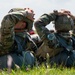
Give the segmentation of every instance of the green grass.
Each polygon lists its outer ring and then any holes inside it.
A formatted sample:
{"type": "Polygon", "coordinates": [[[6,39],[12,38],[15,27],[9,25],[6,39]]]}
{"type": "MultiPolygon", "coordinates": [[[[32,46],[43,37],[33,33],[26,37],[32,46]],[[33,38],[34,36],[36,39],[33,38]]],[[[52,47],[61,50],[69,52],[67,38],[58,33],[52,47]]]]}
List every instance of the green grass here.
{"type": "MultiPolygon", "coordinates": [[[[10,75],[75,75],[75,69],[73,68],[60,68],[62,67],[56,68],[55,67],[51,68],[49,67],[47,68],[43,65],[39,67],[34,67],[34,68],[28,71],[24,70],[26,69],[21,70],[21,69],[12,70],[10,74],[10,75]]],[[[0,71],[0,75],[9,75],[9,73],[6,71],[0,71]]]]}

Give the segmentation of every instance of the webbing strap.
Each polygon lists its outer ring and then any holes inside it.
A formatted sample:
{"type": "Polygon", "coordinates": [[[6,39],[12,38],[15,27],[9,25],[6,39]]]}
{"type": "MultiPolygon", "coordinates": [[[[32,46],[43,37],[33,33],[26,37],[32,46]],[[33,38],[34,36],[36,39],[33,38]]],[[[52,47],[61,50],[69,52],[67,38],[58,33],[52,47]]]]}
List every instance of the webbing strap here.
{"type": "Polygon", "coordinates": [[[73,49],[72,45],[67,45],[67,41],[62,37],[58,34],[56,32],[55,35],[57,39],[61,46],[65,48],[68,52],[69,51],[73,50],[73,49]]]}

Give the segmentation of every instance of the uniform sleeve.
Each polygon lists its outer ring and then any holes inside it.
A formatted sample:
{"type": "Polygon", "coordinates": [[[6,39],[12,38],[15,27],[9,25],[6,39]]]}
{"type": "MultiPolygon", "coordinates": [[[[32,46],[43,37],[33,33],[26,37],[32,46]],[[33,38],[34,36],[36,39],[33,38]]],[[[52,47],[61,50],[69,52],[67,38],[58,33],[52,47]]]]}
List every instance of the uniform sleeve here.
{"type": "Polygon", "coordinates": [[[31,30],[33,26],[33,22],[27,18],[27,12],[25,11],[20,11],[16,12],[12,12],[7,15],[8,16],[9,16],[11,22],[15,24],[14,25],[18,23],[18,21],[23,21],[27,22],[27,30],[30,31],[31,30]]]}
{"type": "Polygon", "coordinates": [[[51,14],[43,14],[39,19],[34,22],[34,25],[36,30],[38,34],[41,38],[42,40],[42,36],[44,38],[46,38],[46,36],[51,32],[44,26],[47,26],[50,22],[55,20],[56,17],[54,13],[49,13],[51,14]]]}
{"type": "Polygon", "coordinates": [[[50,22],[55,20],[56,19],[56,15],[53,13],[49,13],[51,14],[44,14],[35,22],[37,26],[37,21],[39,26],[40,25],[42,24],[44,26],[48,25],[50,22]]]}
{"type": "Polygon", "coordinates": [[[25,12],[20,12],[22,11],[18,12],[12,12],[7,15],[9,16],[11,21],[13,21],[16,25],[17,22],[22,20],[25,21],[26,19],[27,13],[25,12]]]}

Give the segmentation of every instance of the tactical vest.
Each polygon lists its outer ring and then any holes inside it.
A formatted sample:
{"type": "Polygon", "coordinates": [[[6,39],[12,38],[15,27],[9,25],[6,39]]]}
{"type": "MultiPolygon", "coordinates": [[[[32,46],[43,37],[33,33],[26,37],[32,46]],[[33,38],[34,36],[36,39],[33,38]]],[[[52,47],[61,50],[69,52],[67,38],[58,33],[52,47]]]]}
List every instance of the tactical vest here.
{"type": "Polygon", "coordinates": [[[69,17],[65,15],[57,15],[55,22],[55,29],[60,32],[68,32],[68,31],[73,29],[74,24],[73,20],[69,17]]]}

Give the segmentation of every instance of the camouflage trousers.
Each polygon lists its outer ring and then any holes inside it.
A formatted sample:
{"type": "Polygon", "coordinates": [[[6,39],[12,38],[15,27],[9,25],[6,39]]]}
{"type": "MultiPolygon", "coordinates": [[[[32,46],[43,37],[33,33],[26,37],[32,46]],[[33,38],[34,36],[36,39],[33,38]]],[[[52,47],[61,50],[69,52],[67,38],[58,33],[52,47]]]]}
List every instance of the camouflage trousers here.
{"type": "Polygon", "coordinates": [[[1,28],[1,39],[0,40],[3,47],[0,47],[0,53],[5,54],[3,53],[8,53],[8,50],[12,48],[11,47],[14,41],[14,34],[13,30],[14,24],[11,20],[10,16],[5,16],[3,20],[2,19],[1,28]],[[4,50],[5,50],[5,51],[4,52],[4,50]]]}

